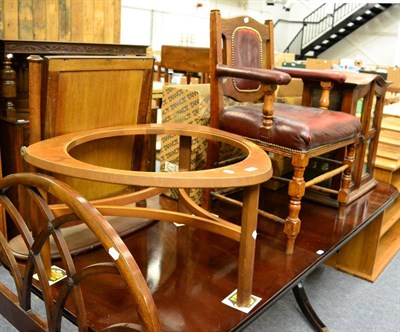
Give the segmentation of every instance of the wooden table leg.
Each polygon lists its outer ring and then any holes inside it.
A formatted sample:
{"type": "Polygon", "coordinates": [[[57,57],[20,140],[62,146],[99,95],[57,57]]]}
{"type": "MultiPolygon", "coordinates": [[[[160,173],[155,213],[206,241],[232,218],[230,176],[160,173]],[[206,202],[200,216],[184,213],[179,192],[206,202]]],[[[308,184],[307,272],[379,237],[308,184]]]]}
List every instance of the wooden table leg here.
{"type": "Polygon", "coordinates": [[[308,299],[306,292],[303,286],[302,282],[299,282],[292,290],[294,294],[296,301],[305,317],[316,331],[324,332],[328,332],[330,330],[326,326],[320,319],[314,310],[311,304],[308,299]]]}
{"type": "Polygon", "coordinates": [[[257,225],[258,213],[259,191],[260,190],[259,185],[249,186],[244,188],[243,197],[243,204],[241,226],[241,236],[240,243],[238,281],[237,302],[239,306],[245,307],[249,305],[252,291],[252,287],[254,263],[257,225]]]}

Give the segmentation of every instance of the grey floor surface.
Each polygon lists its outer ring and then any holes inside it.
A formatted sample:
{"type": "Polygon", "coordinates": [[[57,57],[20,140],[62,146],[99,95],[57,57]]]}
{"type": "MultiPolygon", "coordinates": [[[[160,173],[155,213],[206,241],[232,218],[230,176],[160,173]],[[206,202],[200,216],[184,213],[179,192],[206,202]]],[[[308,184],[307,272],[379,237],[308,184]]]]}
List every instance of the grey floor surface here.
{"type": "MultiPolygon", "coordinates": [[[[304,285],[311,303],[321,319],[327,326],[331,332],[400,332],[400,257],[398,253],[374,284],[336,270],[329,266],[322,265],[306,278],[304,285]]],[[[247,328],[244,332],[257,332],[261,331],[272,332],[308,332],[313,330],[302,315],[291,292],[289,292],[247,328]]],[[[0,332],[17,331],[0,316],[0,332]]],[[[64,322],[62,330],[67,332],[77,330],[68,322],[64,322]]],[[[2,282],[7,276],[5,270],[0,267],[0,275],[2,282]]]]}

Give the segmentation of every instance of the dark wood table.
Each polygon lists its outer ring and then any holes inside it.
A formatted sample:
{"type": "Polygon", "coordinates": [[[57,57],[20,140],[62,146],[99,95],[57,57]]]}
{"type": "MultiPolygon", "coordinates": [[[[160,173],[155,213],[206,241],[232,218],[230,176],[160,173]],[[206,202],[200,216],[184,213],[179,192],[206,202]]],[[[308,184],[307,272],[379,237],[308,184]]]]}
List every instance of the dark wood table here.
{"type": "MultiPolygon", "coordinates": [[[[140,211],[136,208],[122,206],[109,200],[111,205],[102,203],[97,209],[106,216],[119,210],[122,214],[115,215],[133,217],[148,216],[154,220],[165,220],[182,225],[186,230],[191,227],[197,230],[204,229],[208,232],[232,239],[234,243],[240,243],[236,258],[238,262],[236,285],[231,292],[236,290],[237,304],[245,309],[252,301],[251,292],[252,288],[255,248],[257,233],[258,207],[260,184],[266,182],[272,175],[271,161],[266,153],[255,144],[239,136],[204,126],[177,124],[143,124],[143,125],[112,127],[75,132],[41,141],[27,147],[23,153],[25,161],[39,169],[59,174],[98,181],[162,189],[156,191],[157,194],[171,188],[179,188],[178,211],[166,213],[158,210],[146,209],[140,211]],[[141,135],[172,135],[179,138],[179,172],[149,172],[109,168],[78,160],[73,151],[79,146],[98,140],[141,135]],[[189,193],[184,190],[193,188],[241,188],[243,195],[243,207],[240,213],[240,225],[221,219],[196,205],[189,197],[189,193]],[[241,150],[243,158],[234,163],[221,167],[203,170],[190,170],[190,161],[192,137],[223,142],[241,150]]],[[[142,251],[148,245],[144,243],[138,248],[132,248],[132,256],[138,250],[142,251]]],[[[37,224],[36,228],[32,225],[32,233],[39,233],[41,225],[37,224]]],[[[150,329],[150,323],[146,326],[145,318],[142,316],[146,330],[150,329]]],[[[50,268],[50,253],[47,253],[48,264],[50,268]]],[[[109,279],[105,277],[98,281],[102,283],[109,279]]],[[[149,294],[148,303],[154,301],[149,294]]],[[[76,233],[74,241],[80,236],[76,233]]],[[[47,254],[43,250],[42,257],[47,254]]],[[[157,320],[163,319],[159,315],[157,320]]],[[[186,255],[189,251],[183,250],[186,255]]]]}
{"type": "MultiPolygon", "coordinates": [[[[375,187],[341,209],[322,205],[311,201],[304,200],[301,211],[302,229],[298,237],[293,255],[285,255],[286,238],[281,224],[259,217],[258,222],[252,285],[252,294],[262,299],[248,314],[226,305],[222,301],[238,287],[239,266],[238,261],[240,247],[239,242],[227,237],[192,226],[184,226],[160,220],[151,224],[124,238],[125,243],[135,259],[146,281],[153,298],[163,331],[240,331],[250,324],[289,291],[293,291],[301,309],[314,328],[321,331],[325,330],[325,325],[321,322],[308,300],[302,282],[304,278],[383,212],[398,196],[397,188],[379,182],[375,187]]],[[[87,322],[91,329],[100,330],[116,323],[138,323],[135,305],[123,279],[117,275],[96,275],[81,284],[87,315],[87,322]]],[[[62,173],[72,170],[82,172],[81,176],[90,176],[91,168],[97,167],[89,164],[83,168],[66,156],[65,151],[76,142],[84,142],[91,137],[87,132],[67,135],[58,137],[65,143],[57,143],[56,138],[47,141],[46,149],[38,149],[40,143],[27,148],[25,159],[36,166],[62,173]]],[[[286,188],[272,191],[262,187],[260,208],[279,215],[287,216],[288,200],[286,188]]],[[[77,270],[94,263],[113,261],[108,252],[102,249],[95,249],[74,257],[74,263],[77,270]]],[[[243,210],[226,202],[216,201],[211,212],[239,225],[243,210]]],[[[71,298],[65,305],[65,315],[74,323],[75,315],[71,298]]],[[[162,196],[159,203],[166,209],[176,210],[175,202],[162,196]]],[[[189,186],[190,179],[184,171],[180,176],[176,173],[174,181],[181,181],[189,186]]],[[[158,125],[135,127],[154,135],[158,125]]],[[[61,292],[61,283],[51,286],[54,298],[61,292]]],[[[139,184],[138,180],[126,174],[127,178],[139,184]]],[[[98,131],[93,130],[94,137],[100,137],[98,131]]],[[[128,171],[115,170],[123,175],[128,171]]],[[[61,262],[54,262],[62,268],[61,262]]],[[[166,181],[162,186],[169,186],[166,181]]],[[[139,179],[145,176],[137,175],[139,179]]],[[[235,194],[240,196],[242,191],[235,194]]]]}
{"type": "MultiPolygon", "coordinates": [[[[304,201],[301,214],[302,228],[296,244],[295,253],[291,256],[285,255],[285,237],[281,225],[261,219],[259,221],[253,284],[253,294],[262,298],[261,302],[247,315],[220,302],[236,288],[237,278],[237,258],[239,247],[236,242],[214,234],[189,227],[177,227],[173,224],[160,221],[124,239],[137,261],[153,295],[164,331],[240,331],[249,325],[285,294],[293,290],[303,312],[317,331],[322,329],[325,325],[320,321],[307,301],[305,291],[301,284],[302,280],[327,258],[376,218],[399,194],[394,187],[381,183],[346,207],[343,219],[338,218],[338,209],[320,205],[314,202],[304,201]]],[[[86,285],[85,294],[91,327],[96,330],[115,322],[136,320],[133,304],[124,288],[124,281],[110,275],[109,279],[93,279],[86,285]]],[[[272,192],[263,188],[261,205],[285,214],[287,194],[285,190],[272,192]]],[[[75,262],[78,266],[110,259],[107,253],[101,250],[97,250],[78,257],[75,262]]],[[[221,202],[216,202],[214,212],[231,220],[240,216],[240,210],[221,202]]],[[[74,314],[67,311],[66,315],[74,322],[74,314]]],[[[166,198],[162,198],[161,202],[171,202],[166,198]]]]}

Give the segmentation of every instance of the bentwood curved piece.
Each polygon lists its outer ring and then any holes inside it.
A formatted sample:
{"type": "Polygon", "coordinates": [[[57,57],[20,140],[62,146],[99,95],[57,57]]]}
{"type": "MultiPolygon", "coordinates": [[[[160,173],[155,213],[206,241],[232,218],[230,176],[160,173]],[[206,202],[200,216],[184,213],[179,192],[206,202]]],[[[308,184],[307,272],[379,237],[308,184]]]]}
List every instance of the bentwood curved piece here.
{"type": "Polygon", "coordinates": [[[255,144],[237,135],[228,133],[223,131],[203,126],[176,124],[164,125],[149,124],[141,125],[103,128],[71,133],[51,138],[34,144],[26,148],[25,161],[39,168],[66,175],[99,181],[122,184],[171,188],[202,188],[235,187],[247,186],[262,183],[271,177],[271,164],[268,156],[255,144]],[[235,164],[214,169],[191,171],[183,171],[172,173],[162,173],[119,170],[88,164],[73,158],[69,152],[76,146],[92,141],[106,138],[133,135],[164,135],[166,134],[189,138],[193,136],[214,140],[232,145],[240,149],[247,157],[242,161],[235,164]]]}
{"type": "Polygon", "coordinates": [[[203,126],[179,124],[146,124],[142,125],[103,128],[84,131],[59,136],[35,143],[27,148],[24,154],[26,161],[40,169],[49,170],[54,173],[104,182],[138,186],[181,189],[178,203],[180,207],[178,212],[135,207],[117,206],[103,206],[95,205],[103,215],[116,215],[128,217],[144,217],[156,220],[181,223],[216,233],[239,242],[239,256],[237,302],[239,306],[248,306],[251,298],[258,213],[259,191],[259,185],[269,179],[272,175],[271,163],[267,154],[255,144],[237,135],[228,133],[217,129],[203,126]],[[171,173],[143,172],[108,168],[97,165],[88,164],[74,158],[71,153],[75,147],[96,140],[139,135],[174,135],[179,136],[179,159],[180,172],[171,173]],[[244,186],[242,216],[240,225],[218,218],[195,204],[183,190],[190,188],[230,188],[244,186]],[[211,169],[190,171],[191,137],[196,137],[228,144],[241,150],[244,156],[243,160],[228,166],[211,169]]]}
{"type": "MultiPolygon", "coordinates": [[[[0,180],[0,203],[22,236],[30,254],[28,259],[23,269],[15,257],[9,243],[0,231],[0,262],[8,268],[14,280],[16,292],[8,289],[4,283],[0,282],[0,298],[2,305],[2,313],[18,330],[43,331],[61,331],[61,320],[65,303],[68,298],[72,298],[74,314],[80,331],[87,330],[88,319],[86,305],[82,291],[81,282],[94,276],[112,274],[121,276],[135,303],[140,319],[140,324],[145,331],[161,331],[160,322],[152,296],[144,278],[133,256],[119,236],[104,217],[85,199],[76,191],[57,179],[44,175],[32,173],[19,173],[10,175],[0,180]],[[100,242],[106,252],[112,257],[112,261],[99,261],[94,265],[79,267],[75,265],[73,256],[61,231],[61,227],[69,223],[73,223],[78,220],[83,222],[100,242]],[[66,274],[66,278],[58,294],[51,289],[47,279],[46,262],[42,255],[47,242],[51,237],[55,239],[66,274]],[[42,228],[36,237],[29,229],[29,224],[32,220],[23,216],[18,209],[6,195],[8,190],[21,185],[33,200],[31,215],[37,210],[40,216],[38,226],[42,228]],[[34,281],[32,276],[36,272],[40,278],[37,284],[40,290],[46,312],[45,319],[31,305],[34,281]],[[54,215],[44,199],[46,195],[55,197],[70,208],[70,213],[59,217],[54,215]]],[[[124,317],[128,322],[133,317],[124,317]]],[[[135,327],[135,331],[142,330],[135,327]]]]}

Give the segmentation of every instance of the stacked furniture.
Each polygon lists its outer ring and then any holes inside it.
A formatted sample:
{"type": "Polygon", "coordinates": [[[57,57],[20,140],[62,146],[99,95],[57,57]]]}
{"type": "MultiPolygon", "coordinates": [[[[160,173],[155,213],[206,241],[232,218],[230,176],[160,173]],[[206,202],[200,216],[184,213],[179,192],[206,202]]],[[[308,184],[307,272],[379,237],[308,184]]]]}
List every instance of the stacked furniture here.
{"type": "MultiPolygon", "coordinates": [[[[389,207],[347,245],[338,251],[338,253],[329,261],[332,265],[341,270],[352,274],[369,281],[374,281],[378,278],[380,274],[400,249],[400,201],[398,197],[395,202],[389,207]]],[[[374,178],[378,181],[390,184],[400,190],[400,104],[391,104],[385,106],[383,113],[382,124],[382,129],[379,141],[374,167],[374,178]]]]}
{"type": "MultiPolygon", "coordinates": [[[[350,199],[350,186],[356,146],[360,138],[360,121],[350,112],[337,112],[329,110],[330,104],[330,91],[336,85],[343,84],[346,78],[342,73],[322,71],[274,67],[274,38],[272,21],[267,21],[263,24],[247,16],[223,19],[219,11],[213,10],[210,16],[210,92],[211,98],[210,125],[245,137],[255,142],[269,154],[289,157],[294,170],[289,178],[275,177],[277,180],[288,183],[289,210],[287,215],[268,214],[270,219],[284,224],[284,231],[287,236],[286,254],[291,255],[294,251],[294,244],[301,227],[300,213],[302,201],[307,188],[326,193],[337,198],[337,204],[343,207],[350,199]],[[320,88],[319,104],[310,108],[312,99],[310,94],[303,94],[303,102],[308,96],[309,100],[300,105],[274,103],[276,86],[290,83],[291,76],[312,82],[320,88]],[[327,159],[326,154],[330,153],[334,154],[341,150],[342,159],[331,162],[333,166],[306,179],[306,173],[312,166],[312,160],[322,158],[327,159]],[[319,183],[339,176],[339,184],[337,188],[326,188],[319,183]],[[224,107],[224,95],[243,104],[224,107]]],[[[208,144],[207,166],[213,168],[219,161],[219,146],[215,144],[208,144]]]]}
{"type": "MultiPolygon", "coordinates": [[[[0,142],[2,153],[2,157],[3,175],[26,171],[28,169],[21,156],[21,147],[29,144],[29,106],[28,102],[29,88],[29,68],[27,57],[33,54],[41,56],[52,55],[79,55],[103,56],[108,55],[112,56],[121,55],[145,55],[147,46],[138,45],[68,42],[31,41],[19,40],[0,40],[0,59],[3,65],[2,72],[2,77],[8,80],[0,83],[3,87],[0,93],[0,142]]],[[[13,202],[23,198],[14,189],[11,195],[13,202]]]]}

